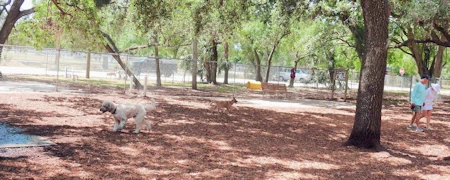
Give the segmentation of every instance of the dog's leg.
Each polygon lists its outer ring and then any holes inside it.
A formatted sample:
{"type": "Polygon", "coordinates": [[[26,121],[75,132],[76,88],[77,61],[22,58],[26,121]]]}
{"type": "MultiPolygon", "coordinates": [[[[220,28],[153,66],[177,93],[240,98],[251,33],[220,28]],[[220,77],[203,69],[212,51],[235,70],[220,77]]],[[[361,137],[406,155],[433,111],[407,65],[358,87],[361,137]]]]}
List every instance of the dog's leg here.
{"type": "Polygon", "coordinates": [[[112,131],[115,132],[119,129],[119,121],[117,120],[115,120],[115,123],[113,128],[112,131]]]}
{"type": "Polygon", "coordinates": [[[148,121],[144,119],[143,121],[146,125],[148,131],[152,130],[151,129],[151,123],[148,121]]]}
{"type": "Polygon", "coordinates": [[[142,113],[138,114],[135,118],[136,124],[136,128],[134,132],[132,133],[140,133],[141,127],[145,117],[146,113],[145,111],[142,113]]]}
{"type": "Polygon", "coordinates": [[[122,119],[120,122],[119,126],[119,130],[120,130],[124,129],[127,121],[127,119],[122,119]]]}
{"type": "Polygon", "coordinates": [[[136,124],[136,127],[135,131],[132,132],[136,134],[140,133],[141,128],[141,124],[136,124]]]}

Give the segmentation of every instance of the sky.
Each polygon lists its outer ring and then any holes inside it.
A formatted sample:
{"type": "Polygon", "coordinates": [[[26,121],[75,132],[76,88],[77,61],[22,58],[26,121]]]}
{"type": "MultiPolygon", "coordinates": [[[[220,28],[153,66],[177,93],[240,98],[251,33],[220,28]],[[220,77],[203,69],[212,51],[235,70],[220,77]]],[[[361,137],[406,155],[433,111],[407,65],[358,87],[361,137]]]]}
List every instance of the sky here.
{"type": "Polygon", "coordinates": [[[24,0],[24,2],[21,7],[21,10],[24,10],[29,9],[33,7],[33,2],[32,4],[33,0],[24,0]]]}

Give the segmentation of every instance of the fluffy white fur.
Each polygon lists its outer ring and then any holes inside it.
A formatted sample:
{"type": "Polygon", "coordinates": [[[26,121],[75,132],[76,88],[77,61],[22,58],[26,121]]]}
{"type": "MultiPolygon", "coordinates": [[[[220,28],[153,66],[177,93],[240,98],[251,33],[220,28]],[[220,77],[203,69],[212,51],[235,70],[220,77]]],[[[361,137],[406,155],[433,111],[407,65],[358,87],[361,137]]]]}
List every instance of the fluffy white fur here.
{"type": "Polygon", "coordinates": [[[157,103],[152,97],[151,100],[151,104],[140,105],[136,104],[116,104],[113,102],[108,100],[103,102],[100,110],[102,113],[109,112],[114,116],[115,122],[114,126],[112,130],[113,132],[124,129],[126,124],[127,120],[131,118],[135,118],[136,124],[136,130],[132,133],[140,133],[142,123],[145,123],[147,130],[151,131],[151,125],[149,121],[145,120],[145,117],[148,112],[156,109],[157,103]]]}

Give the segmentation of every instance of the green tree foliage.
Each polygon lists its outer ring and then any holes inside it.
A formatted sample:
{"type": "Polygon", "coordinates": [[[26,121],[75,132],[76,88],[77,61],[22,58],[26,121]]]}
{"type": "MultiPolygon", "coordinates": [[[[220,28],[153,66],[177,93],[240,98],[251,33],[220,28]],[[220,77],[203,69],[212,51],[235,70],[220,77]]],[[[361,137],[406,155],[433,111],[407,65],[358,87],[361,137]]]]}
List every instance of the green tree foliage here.
{"type": "Polygon", "coordinates": [[[391,34],[392,46],[402,51],[406,54],[410,55],[415,62],[417,66],[416,72],[420,74],[428,74],[434,76],[441,76],[441,71],[444,64],[443,53],[445,48],[437,45],[445,45],[446,40],[445,35],[449,30],[447,20],[450,14],[448,13],[449,7],[447,4],[443,4],[442,1],[425,1],[421,0],[411,1],[395,1],[391,1],[392,10],[391,14],[393,18],[391,18],[392,24],[390,27],[391,34]]]}
{"type": "MultiPolygon", "coordinates": [[[[267,0],[206,1],[202,0],[164,0],[160,1],[126,0],[113,1],[107,0],[86,1],[72,0],[52,0],[48,1],[37,1],[36,7],[37,13],[31,18],[21,21],[17,24],[10,40],[10,44],[28,45],[31,41],[36,48],[54,47],[55,27],[63,30],[61,46],[66,49],[85,50],[100,52],[104,51],[105,38],[101,32],[108,34],[121,53],[127,53],[151,56],[155,54],[153,35],[158,32],[159,57],[178,58],[193,54],[192,40],[195,36],[199,45],[200,61],[210,59],[208,51],[211,47],[211,38],[216,42],[218,67],[226,68],[222,65],[227,61],[225,57],[225,43],[229,44],[228,60],[252,63],[255,70],[264,66],[293,66],[297,51],[302,60],[298,61],[299,66],[323,68],[342,67],[359,70],[363,61],[356,60],[364,58],[364,27],[361,8],[355,0],[339,1],[323,0],[319,1],[267,0]]],[[[442,4],[440,0],[427,1],[423,0],[407,1],[391,0],[391,23],[389,33],[390,46],[398,48],[392,48],[389,53],[388,63],[393,72],[397,72],[400,67],[406,68],[406,75],[415,75],[414,71],[421,73],[421,68],[430,72],[445,66],[447,59],[435,44],[445,45],[447,28],[448,4],[442,4]],[[412,44],[416,44],[419,53],[412,53],[412,44]],[[440,66],[438,60],[442,55],[442,60],[440,66]],[[407,37],[410,31],[414,36],[407,37]]],[[[262,80],[262,74],[266,73],[263,67],[255,78],[262,80]]]]}
{"type": "Polygon", "coordinates": [[[98,10],[94,3],[90,1],[69,1],[59,2],[55,0],[56,4],[50,1],[44,1],[35,5],[36,12],[33,17],[34,18],[24,22],[19,25],[20,30],[24,30],[20,34],[18,40],[26,40],[31,37],[34,46],[39,48],[46,47],[54,47],[54,40],[59,31],[63,31],[61,44],[63,48],[78,50],[99,50],[102,44],[102,37],[99,30],[100,28],[97,18],[98,10]],[[83,6],[83,12],[78,8],[83,6]],[[26,34],[33,35],[30,37],[26,37],[26,34]]]}

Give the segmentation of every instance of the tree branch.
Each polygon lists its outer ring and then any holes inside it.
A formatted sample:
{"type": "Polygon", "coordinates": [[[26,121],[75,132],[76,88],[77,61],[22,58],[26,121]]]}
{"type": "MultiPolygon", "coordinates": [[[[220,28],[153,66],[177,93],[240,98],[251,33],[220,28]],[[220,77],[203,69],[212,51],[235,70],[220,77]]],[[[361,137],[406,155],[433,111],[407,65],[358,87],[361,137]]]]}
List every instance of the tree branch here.
{"type": "Polygon", "coordinates": [[[13,0],[8,0],[8,1],[2,4],[0,4],[0,6],[5,6],[9,5],[12,1],[13,0]]]}
{"type": "MultiPolygon", "coordinates": [[[[120,51],[120,53],[129,52],[135,50],[145,49],[148,48],[156,46],[156,44],[155,43],[151,43],[153,44],[143,45],[131,47],[128,48],[123,50],[124,51],[120,51]]],[[[178,47],[176,46],[168,46],[163,44],[162,47],[169,48],[174,47],[178,47]]],[[[178,45],[181,46],[189,46],[193,44],[180,44],[182,45],[178,45]]],[[[160,46],[161,46],[161,44],[157,44],[160,46]]]]}
{"type": "Polygon", "coordinates": [[[17,19],[20,19],[21,17],[29,15],[35,12],[35,8],[33,6],[33,8],[21,11],[20,12],[17,19]]]}
{"type": "Polygon", "coordinates": [[[397,49],[399,49],[406,54],[407,54],[411,56],[413,56],[413,54],[409,52],[408,52],[401,47],[399,48],[397,49]]]}
{"type": "Polygon", "coordinates": [[[76,5],[72,4],[70,4],[66,2],[66,5],[70,7],[73,7],[80,11],[82,11],[84,10],[76,5]]]}
{"type": "Polygon", "coordinates": [[[102,31],[99,32],[103,35],[103,38],[104,36],[107,40],[109,45],[110,44],[112,46],[112,50],[116,53],[117,53],[121,52],[119,50],[112,39],[110,35],[107,34],[102,31]]]}
{"type": "Polygon", "coordinates": [[[337,38],[337,39],[343,42],[349,46],[350,47],[356,47],[353,45],[348,41],[340,37],[337,38]]]}
{"type": "Polygon", "coordinates": [[[0,15],[1,13],[2,15],[3,11],[7,11],[5,12],[8,13],[8,9],[5,7],[11,3],[11,0],[8,0],[8,2],[4,2],[6,3],[0,5],[1,7],[2,5],[2,9],[0,11],[0,15]]]}
{"type": "Polygon", "coordinates": [[[58,0],[52,0],[53,3],[62,14],[64,15],[68,14],[68,13],[64,11],[57,1],[58,0]]]}
{"type": "Polygon", "coordinates": [[[407,44],[410,43],[420,43],[424,44],[429,43],[436,43],[434,44],[446,47],[450,47],[450,43],[446,41],[444,42],[439,40],[431,39],[415,40],[417,39],[408,39],[408,40],[403,42],[403,43],[395,45],[396,46],[391,46],[387,47],[390,49],[394,48],[398,48],[409,45],[407,44]]]}
{"type": "Polygon", "coordinates": [[[444,27],[439,26],[436,22],[433,23],[433,27],[437,30],[444,36],[448,43],[450,40],[450,36],[448,32],[449,31],[446,31],[444,27]]]}

